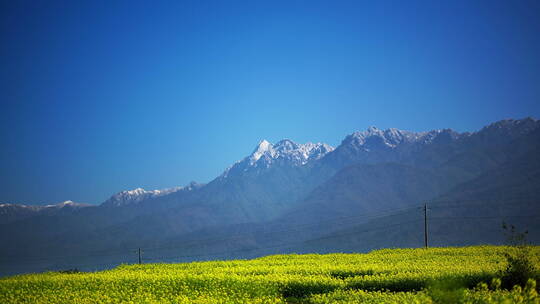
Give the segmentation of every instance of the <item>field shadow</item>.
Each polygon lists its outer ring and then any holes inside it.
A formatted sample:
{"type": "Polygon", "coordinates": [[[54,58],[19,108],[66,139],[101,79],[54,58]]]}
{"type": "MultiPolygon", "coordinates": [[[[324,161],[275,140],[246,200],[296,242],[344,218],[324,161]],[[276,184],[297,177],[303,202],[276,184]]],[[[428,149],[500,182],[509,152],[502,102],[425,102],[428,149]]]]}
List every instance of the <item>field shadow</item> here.
{"type": "Polygon", "coordinates": [[[455,285],[464,288],[469,289],[473,288],[482,282],[488,283],[494,278],[494,274],[479,273],[477,274],[453,275],[449,276],[431,277],[398,277],[391,279],[386,278],[381,280],[365,280],[351,281],[347,282],[346,290],[347,289],[361,290],[370,291],[410,292],[420,291],[429,287],[438,282],[454,282],[455,285]]]}
{"type": "Polygon", "coordinates": [[[424,290],[432,286],[438,282],[451,282],[460,288],[471,289],[483,282],[490,282],[494,275],[484,273],[448,276],[444,276],[432,278],[428,277],[424,278],[420,277],[415,278],[409,277],[401,278],[397,277],[392,279],[385,278],[380,280],[362,280],[363,277],[377,275],[372,271],[337,271],[330,273],[331,277],[345,281],[345,286],[343,283],[327,281],[323,282],[310,281],[306,282],[290,282],[281,287],[281,294],[287,303],[309,303],[309,297],[316,294],[323,294],[330,293],[339,289],[348,290],[356,290],[390,292],[414,292],[424,290]],[[352,278],[359,278],[359,280],[348,280],[352,278]]]}

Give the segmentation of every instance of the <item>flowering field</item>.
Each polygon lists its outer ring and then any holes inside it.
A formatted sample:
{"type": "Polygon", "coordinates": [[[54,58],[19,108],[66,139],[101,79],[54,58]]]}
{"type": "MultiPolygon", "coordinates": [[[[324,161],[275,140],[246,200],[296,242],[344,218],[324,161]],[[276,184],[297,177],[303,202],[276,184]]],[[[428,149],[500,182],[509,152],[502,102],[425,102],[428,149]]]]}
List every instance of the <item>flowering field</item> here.
{"type": "MultiPolygon", "coordinates": [[[[534,280],[529,281],[526,287],[506,290],[499,287],[500,281],[495,279],[506,267],[505,252],[511,252],[514,248],[499,246],[480,246],[476,247],[417,249],[384,249],[365,254],[333,254],[279,255],[250,260],[219,261],[170,264],[123,265],[112,270],[89,273],[50,273],[23,275],[0,279],[0,303],[321,303],[434,303],[438,302],[487,303],[540,303],[534,280]]],[[[531,248],[535,268],[539,268],[540,247],[531,248]]]]}

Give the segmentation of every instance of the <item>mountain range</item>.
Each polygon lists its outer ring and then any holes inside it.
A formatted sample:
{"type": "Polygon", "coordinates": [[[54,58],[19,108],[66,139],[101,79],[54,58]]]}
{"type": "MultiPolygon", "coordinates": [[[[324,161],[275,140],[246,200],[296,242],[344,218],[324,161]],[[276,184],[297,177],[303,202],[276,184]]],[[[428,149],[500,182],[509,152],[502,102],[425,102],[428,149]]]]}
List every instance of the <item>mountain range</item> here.
{"type": "Polygon", "coordinates": [[[208,184],[191,183],[183,187],[150,191],[140,188],[119,192],[100,205],[80,204],[68,201],[56,205],[38,206],[15,204],[0,204],[0,239],[4,245],[0,250],[0,274],[72,268],[99,269],[135,261],[134,248],[142,248],[147,262],[200,260],[216,258],[243,258],[275,253],[296,252],[355,252],[384,247],[418,247],[424,245],[424,213],[422,207],[427,206],[430,243],[437,246],[504,243],[506,237],[501,229],[502,221],[529,231],[529,242],[540,242],[540,139],[540,121],[530,118],[517,120],[511,119],[495,122],[475,132],[460,133],[450,129],[416,132],[393,129],[381,130],[374,127],[347,135],[336,148],[323,143],[299,144],[287,139],[274,143],[262,140],[248,156],[235,163],[208,184]]]}

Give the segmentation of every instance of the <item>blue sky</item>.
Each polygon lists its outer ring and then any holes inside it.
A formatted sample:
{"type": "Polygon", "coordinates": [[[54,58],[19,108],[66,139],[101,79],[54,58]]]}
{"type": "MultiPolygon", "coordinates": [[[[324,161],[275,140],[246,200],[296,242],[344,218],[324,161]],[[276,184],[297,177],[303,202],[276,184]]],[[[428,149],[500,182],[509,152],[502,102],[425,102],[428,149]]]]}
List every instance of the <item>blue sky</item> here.
{"type": "Polygon", "coordinates": [[[247,155],[262,138],[275,142],[285,137],[300,142],[325,142],[335,146],[348,134],[372,125],[382,128],[394,127],[416,131],[446,128],[472,132],[491,122],[506,118],[540,117],[540,1],[527,1],[82,1],[3,1],[0,5],[0,140],[0,202],[52,203],[70,199],[81,202],[100,203],[117,191],[139,187],[153,189],[184,185],[191,181],[208,182],[235,161],[247,155]]]}

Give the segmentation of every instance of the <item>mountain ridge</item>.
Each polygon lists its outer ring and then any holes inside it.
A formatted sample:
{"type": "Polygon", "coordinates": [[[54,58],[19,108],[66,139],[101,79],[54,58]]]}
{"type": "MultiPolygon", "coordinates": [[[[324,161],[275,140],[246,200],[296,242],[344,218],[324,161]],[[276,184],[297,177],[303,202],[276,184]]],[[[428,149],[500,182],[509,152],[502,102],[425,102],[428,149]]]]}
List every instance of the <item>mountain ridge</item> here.
{"type": "MultiPolygon", "coordinates": [[[[373,145],[381,144],[389,148],[396,148],[400,145],[417,143],[428,144],[440,135],[446,134],[454,139],[465,138],[491,130],[502,130],[507,129],[511,126],[524,125],[518,132],[524,133],[529,132],[538,127],[539,121],[531,116],[521,119],[505,119],[494,122],[474,132],[467,132],[459,133],[451,129],[437,129],[429,131],[415,132],[395,128],[379,129],[374,126],[370,126],[364,131],[355,131],[345,137],[337,148],[324,143],[316,143],[308,142],[304,144],[299,144],[289,139],[282,139],[274,145],[264,139],[259,142],[251,154],[229,166],[218,178],[227,177],[229,172],[236,166],[244,162],[256,167],[259,160],[265,159],[263,167],[268,167],[272,161],[279,159],[288,159],[293,165],[306,165],[309,161],[318,160],[339,148],[345,145],[352,145],[358,149],[368,152],[373,145]]],[[[188,185],[152,190],[146,190],[140,187],[130,190],[123,190],[114,194],[107,200],[97,205],[105,204],[122,205],[124,200],[138,202],[145,199],[170,194],[182,190],[191,190],[206,185],[192,182],[188,185]]],[[[40,206],[39,204],[5,203],[0,205],[15,204],[21,206],[40,206]]]]}
{"type": "MultiPolygon", "coordinates": [[[[0,249],[0,257],[24,257],[39,254],[58,255],[67,254],[80,255],[91,250],[120,251],[133,247],[166,247],[171,243],[181,243],[194,240],[235,238],[235,241],[214,241],[203,246],[186,248],[176,255],[197,255],[207,251],[226,252],[242,249],[257,250],[257,254],[272,253],[262,248],[287,242],[300,244],[282,249],[297,253],[318,249],[329,251],[343,249],[339,242],[305,242],[319,238],[326,238],[342,231],[363,231],[372,227],[384,226],[393,227],[398,217],[379,218],[379,222],[365,222],[361,217],[393,209],[416,209],[421,202],[434,200],[452,192],[451,201],[475,200],[483,207],[478,209],[490,216],[503,216],[505,207],[489,208],[490,200],[484,193],[498,193],[507,200],[520,199],[526,194],[540,199],[540,194],[532,190],[540,187],[540,178],[536,179],[540,136],[540,123],[532,117],[520,120],[506,120],[493,123],[475,132],[460,133],[447,129],[424,132],[411,132],[394,129],[380,130],[373,127],[347,135],[339,146],[335,148],[321,144],[298,144],[286,139],[274,144],[262,140],[250,154],[207,184],[196,184],[165,190],[126,190],[113,195],[108,202],[89,208],[46,208],[52,212],[29,212],[2,217],[0,211],[0,241],[10,245],[0,249]],[[312,229],[298,230],[294,227],[312,225],[312,229]],[[295,231],[295,233],[277,234],[273,231],[295,231]],[[358,220],[336,220],[352,216],[358,220]],[[489,188],[490,182],[498,186],[489,188]]],[[[417,243],[416,226],[408,226],[398,231],[392,231],[384,241],[374,239],[385,234],[367,234],[361,239],[352,239],[347,249],[365,250],[374,246],[409,245],[417,243]]],[[[478,227],[464,243],[473,244],[484,239],[494,243],[502,241],[494,221],[478,223],[478,227]]],[[[438,233],[448,232],[448,237],[439,243],[458,244],[459,233],[476,228],[466,221],[457,226],[445,224],[433,230],[438,233]]],[[[540,205],[528,198],[527,214],[540,214],[540,205]]],[[[475,212],[445,210],[444,216],[462,216],[463,212],[475,212]]],[[[420,220],[418,212],[414,217],[405,214],[401,220],[420,220]]],[[[533,231],[540,230],[529,221],[521,221],[533,231]]],[[[245,255],[229,254],[225,258],[239,258],[245,255]]],[[[39,267],[61,267],[50,263],[39,267]]]]}

